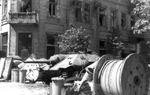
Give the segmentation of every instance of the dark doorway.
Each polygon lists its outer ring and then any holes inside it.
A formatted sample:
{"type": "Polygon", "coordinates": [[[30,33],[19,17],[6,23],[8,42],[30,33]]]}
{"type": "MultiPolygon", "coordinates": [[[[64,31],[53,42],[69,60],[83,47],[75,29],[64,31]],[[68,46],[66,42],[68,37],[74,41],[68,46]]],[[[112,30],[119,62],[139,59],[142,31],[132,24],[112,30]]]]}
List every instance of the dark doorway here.
{"type": "Polygon", "coordinates": [[[49,57],[55,54],[55,37],[51,35],[47,35],[47,59],[51,58],[49,57]]]}
{"type": "Polygon", "coordinates": [[[20,57],[22,49],[27,49],[29,54],[31,54],[32,50],[32,34],[30,33],[19,33],[18,36],[18,54],[20,57]]]}

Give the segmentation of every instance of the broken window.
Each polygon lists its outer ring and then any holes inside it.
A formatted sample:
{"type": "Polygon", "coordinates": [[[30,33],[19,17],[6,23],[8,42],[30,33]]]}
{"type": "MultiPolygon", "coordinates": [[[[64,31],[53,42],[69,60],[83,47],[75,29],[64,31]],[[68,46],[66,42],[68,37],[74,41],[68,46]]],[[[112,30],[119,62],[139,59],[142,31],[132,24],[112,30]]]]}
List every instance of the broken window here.
{"type": "Polygon", "coordinates": [[[49,15],[52,16],[56,15],[56,3],[57,5],[56,0],[49,0],[49,15]]]}
{"type": "Polygon", "coordinates": [[[123,29],[126,25],[126,15],[127,14],[123,13],[121,15],[121,26],[123,29]]]}
{"type": "Polygon", "coordinates": [[[82,20],[82,2],[80,1],[76,1],[75,6],[75,17],[76,21],[77,21],[81,22],[82,20]]]}
{"type": "Polygon", "coordinates": [[[102,7],[98,8],[98,24],[101,26],[105,26],[106,25],[106,21],[105,8],[100,8],[102,7]]]}
{"type": "Polygon", "coordinates": [[[21,12],[31,12],[32,10],[32,0],[20,0],[20,6],[21,4],[20,11],[21,12]]]}
{"type": "Polygon", "coordinates": [[[116,22],[117,18],[117,11],[115,10],[111,10],[110,17],[110,26],[112,27],[116,27],[116,23],[118,22],[116,22]]]}
{"type": "Polygon", "coordinates": [[[89,23],[90,21],[90,4],[86,3],[85,2],[84,9],[84,13],[83,18],[85,23],[89,23]]]}

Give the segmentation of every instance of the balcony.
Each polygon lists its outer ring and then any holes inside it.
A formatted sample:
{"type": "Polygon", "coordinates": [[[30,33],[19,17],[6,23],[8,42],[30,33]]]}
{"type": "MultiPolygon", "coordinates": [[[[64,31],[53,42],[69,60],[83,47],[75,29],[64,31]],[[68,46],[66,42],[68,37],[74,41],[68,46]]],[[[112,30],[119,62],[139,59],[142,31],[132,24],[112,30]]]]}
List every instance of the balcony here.
{"type": "Polygon", "coordinates": [[[9,13],[8,17],[7,18],[7,23],[14,24],[37,24],[38,22],[38,14],[34,12],[19,12],[15,13],[9,13]]]}

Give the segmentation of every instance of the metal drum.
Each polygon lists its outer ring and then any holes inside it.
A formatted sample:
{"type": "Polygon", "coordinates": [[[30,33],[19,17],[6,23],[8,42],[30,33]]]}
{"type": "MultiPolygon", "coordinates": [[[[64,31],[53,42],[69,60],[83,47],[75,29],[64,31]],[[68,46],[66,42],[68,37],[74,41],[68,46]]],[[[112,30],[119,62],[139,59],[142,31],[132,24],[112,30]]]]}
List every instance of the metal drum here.
{"type": "Polygon", "coordinates": [[[61,95],[61,92],[64,85],[64,78],[58,77],[53,77],[52,80],[52,88],[49,88],[52,90],[51,95],[61,95]]]}
{"type": "Polygon", "coordinates": [[[114,59],[112,56],[108,55],[101,57],[97,66],[94,71],[93,80],[94,78],[94,89],[95,95],[147,95],[148,91],[148,87],[149,81],[148,83],[147,68],[148,67],[144,62],[142,57],[136,54],[131,54],[123,60],[118,59],[114,59]]]}
{"type": "Polygon", "coordinates": [[[12,69],[11,72],[11,82],[19,82],[19,69],[12,69]]]}
{"type": "Polygon", "coordinates": [[[21,83],[25,83],[26,78],[26,74],[27,70],[19,70],[19,82],[21,83]]]}

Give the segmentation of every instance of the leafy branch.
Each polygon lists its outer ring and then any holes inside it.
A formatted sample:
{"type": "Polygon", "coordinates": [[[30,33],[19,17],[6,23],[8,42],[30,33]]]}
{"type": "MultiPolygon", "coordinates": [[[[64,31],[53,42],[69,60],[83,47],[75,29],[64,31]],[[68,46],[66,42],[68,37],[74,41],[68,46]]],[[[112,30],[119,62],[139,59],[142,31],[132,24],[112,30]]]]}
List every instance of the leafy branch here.
{"type": "Polygon", "coordinates": [[[134,22],[132,25],[133,25],[132,28],[133,32],[138,34],[146,32],[150,30],[150,10],[149,3],[143,0],[131,0],[131,17],[134,22]]]}
{"type": "Polygon", "coordinates": [[[58,44],[59,44],[60,52],[62,53],[64,53],[77,52],[75,53],[80,52],[86,52],[87,48],[88,48],[89,42],[90,37],[88,32],[87,31],[87,30],[82,27],[77,28],[73,27],[71,27],[71,28],[67,30],[62,34],[58,35],[59,39],[58,44]]]}

